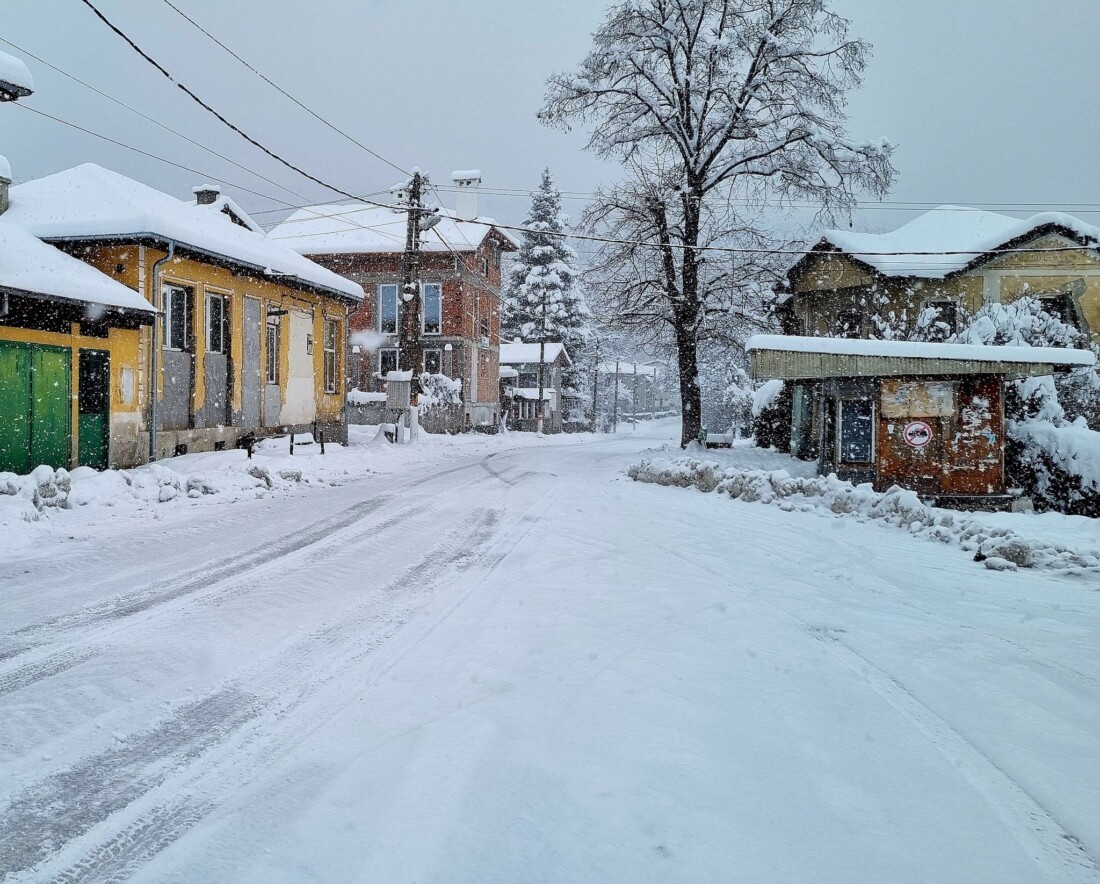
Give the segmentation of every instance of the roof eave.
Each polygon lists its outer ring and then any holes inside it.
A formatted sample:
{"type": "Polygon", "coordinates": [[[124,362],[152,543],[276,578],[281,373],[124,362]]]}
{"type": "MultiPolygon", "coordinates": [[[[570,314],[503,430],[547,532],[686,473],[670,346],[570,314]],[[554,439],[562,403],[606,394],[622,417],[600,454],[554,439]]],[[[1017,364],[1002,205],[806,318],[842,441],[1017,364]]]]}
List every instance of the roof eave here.
{"type": "Polygon", "coordinates": [[[140,324],[151,325],[156,321],[156,311],[150,304],[148,309],[107,304],[100,301],[74,298],[53,294],[34,291],[11,286],[0,285],[0,293],[55,303],[60,305],[78,307],[82,305],[99,308],[108,314],[139,318],[140,324]]]}
{"type": "Polygon", "coordinates": [[[258,277],[270,282],[278,283],[347,301],[353,304],[359,304],[363,298],[294,276],[278,274],[274,275],[265,273],[266,268],[255,264],[152,232],[93,235],[75,235],[56,237],[42,237],[43,241],[51,244],[96,242],[101,243],[134,243],[159,246],[165,246],[174,241],[182,250],[214,261],[232,268],[241,268],[258,277]]]}

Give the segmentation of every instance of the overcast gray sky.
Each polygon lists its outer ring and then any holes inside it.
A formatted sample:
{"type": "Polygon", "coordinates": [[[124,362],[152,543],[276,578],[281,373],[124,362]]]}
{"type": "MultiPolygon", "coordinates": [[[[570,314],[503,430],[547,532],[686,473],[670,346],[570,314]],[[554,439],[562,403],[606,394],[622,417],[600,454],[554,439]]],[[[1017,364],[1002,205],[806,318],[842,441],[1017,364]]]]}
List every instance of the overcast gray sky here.
{"type": "MultiPolygon", "coordinates": [[[[550,165],[562,190],[584,194],[617,171],[583,152],[584,135],[545,130],[535,119],[548,73],[573,67],[584,55],[606,5],[599,0],[172,0],[182,9],[273,80],[376,152],[406,168],[418,165],[443,184],[455,168],[482,168],[486,187],[530,190],[543,166],[550,165]]],[[[1020,209],[1064,208],[1100,224],[1100,121],[1094,45],[1100,37],[1099,0],[836,0],[834,5],[875,48],[863,89],[852,95],[849,134],[858,139],[886,136],[896,143],[899,180],[890,200],[910,204],[997,204],[1020,209]]],[[[39,89],[26,105],[196,170],[186,172],[11,106],[0,106],[0,151],[10,159],[17,182],[92,160],[182,197],[203,180],[220,181],[250,212],[339,197],[279,166],[216,122],[143,61],[78,0],[0,0],[0,36],[247,167],[238,169],[115,105],[7,45],[0,48],[25,58],[39,89]]],[[[181,80],[261,141],[320,177],[358,194],[385,190],[401,176],[295,107],[176,15],[162,0],[94,0],[101,9],[181,80]]],[[[527,198],[485,195],[482,211],[508,221],[522,220],[527,198]]],[[[855,225],[883,230],[914,214],[877,208],[860,212],[855,225]]],[[[566,203],[573,216],[584,206],[579,197],[566,203]]]]}

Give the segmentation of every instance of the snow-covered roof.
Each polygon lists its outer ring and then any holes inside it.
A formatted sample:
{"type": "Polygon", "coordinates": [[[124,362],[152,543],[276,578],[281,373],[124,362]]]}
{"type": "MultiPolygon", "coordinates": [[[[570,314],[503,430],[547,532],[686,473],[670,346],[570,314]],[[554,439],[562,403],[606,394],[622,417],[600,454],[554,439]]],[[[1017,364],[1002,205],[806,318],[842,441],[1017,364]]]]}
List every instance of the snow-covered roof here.
{"type": "MultiPolygon", "coordinates": [[[[354,203],[317,205],[299,209],[269,232],[268,236],[301,254],[342,254],[402,252],[406,246],[407,213],[384,206],[354,203]]],[[[468,252],[476,250],[494,228],[513,246],[518,247],[517,241],[507,232],[494,227],[494,219],[480,217],[473,221],[461,220],[445,209],[440,209],[441,221],[421,236],[421,250],[427,252],[468,252]]]]}
{"type": "Polygon", "coordinates": [[[0,92],[9,93],[17,97],[24,97],[33,93],[34,89],[34,81],[26,65],[22,60],[0,50],[0,92]]]}
{"type": "Polygon", "coordinates": [[[12,175],[9,161],[4,156],[0,156],[0,178],[10,183],[12,180],[12,175]]]}
{"type": "MultiPolygon", "coordinates": [[[[500,346],[499,363],[512,365],[539,363],[540,343],[515,342],[507,343],[502,342],[500,346]]],[[[567,364],[572,364],[563,344],[559,342],[545,342],[544,364],[551,364],[564,352],[567,364]]]]}
{"type": "Polygon", "coordinates": [[[154,308],[139,294],[80,260],[72,257],[45,243],[17,225],[6,222],[6,216],[0,219],[0,287],[47,297],[151,314],[155,313],[154,308]]]}
{"type": "Polygon", "coordinates": [[[746,351],[780,351],[800,353],[878,357],[925,360],[951,360],[973,362],[1044,364],[1075,367],[1093,366],[1097,360],[1091,351],[1061,348],[988,346],[984,345],[917,342],[774,335],[756,335],[751,337],[746,344],[746,351]]]}
{"type": "MultiPolygon", "coordinates": [[[[505,390],[510,397],[531,400],[539,401],[538,388],[510,387],[505,390]]],[[[556,393],[556,389],[547,388],[543,388],[543,401],[551,401],[552,395],[556,393]]]]}
{"type": "Polygon", "coordinates": [[[512,367],[505,365],[499,365],[499,376],[501,379],[508,378],[517,378],[519,374],[518,370],[512,367]]]}
{"type": "Polygon", "coordinates": [[[176,198],[120,174],[93,164],[85,164],[11,188],[11,205],[4,217],[46,240],[151,237],[175,241],[198,252],[239,264],[261,275],[266,273],[283,281],[295,280],[306,286],[358,300],[365,296],[360,285],[325,269],[260,232],[241,227],[219,213],[176,198]]]}
{"type": "Polygon", "coordinates": [[[633,375],[653,377],[657,376],[657,368],[653,366],[623,361],[605,361],[600,363],[599,371],[605,373],[633,376],[633,375]]]}
{"type": "Polygon", "coordinates": [[[975,259],[1040,228],[1050,226],[1064,228],[1093,247],[1100,244],[1100,229],[1065,213],[1052,212],[1036,214],[1026,219],[1018,219],[997,213],[956,206],[943,206],[926,213],[892,231],[884,233],[863,233],[846,230],[826,230],[821,239],[887,276],[913,276],[927,278],[939,278],[964,269],[975,259]],[[955,254],[928,254],[950,252],[955,254]]]}

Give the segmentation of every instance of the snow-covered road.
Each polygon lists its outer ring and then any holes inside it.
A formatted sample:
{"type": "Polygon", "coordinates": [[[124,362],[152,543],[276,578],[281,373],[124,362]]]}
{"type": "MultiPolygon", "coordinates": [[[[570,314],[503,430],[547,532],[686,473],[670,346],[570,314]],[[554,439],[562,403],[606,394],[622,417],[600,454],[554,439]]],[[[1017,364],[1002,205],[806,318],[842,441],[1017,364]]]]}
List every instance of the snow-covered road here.
{"type": "Polygon", "coordinates": [[[443,882],[1015,882],[1100,880],[1100,593],[1092,582],[1046,574],[986,572],[959,549],[918,541],[894,529],[630,482],[624,468],[652,439],[640,433],[581,444],[516,448],[291,495],[172,513],[138,531],[134,521],[85,526],[55,548],[32,550],[5,562],[0,590],[0,872],[12,881],[443,882]]]}

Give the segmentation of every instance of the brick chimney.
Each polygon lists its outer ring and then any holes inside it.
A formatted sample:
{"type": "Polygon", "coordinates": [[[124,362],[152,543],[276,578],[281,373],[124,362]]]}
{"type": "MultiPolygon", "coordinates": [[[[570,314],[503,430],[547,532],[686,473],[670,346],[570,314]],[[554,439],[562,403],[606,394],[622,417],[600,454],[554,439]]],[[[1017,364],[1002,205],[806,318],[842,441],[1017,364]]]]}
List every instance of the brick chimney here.
{"type": "Polygon", "coordinates": [[[478,189],[482,181],[481,171],[477,170],[460,170],[452,173],[452,180],[457,188],[456,197],[456,216],[461,219],[470,220],[478,217],[478,189]]]}
{"type": "Polygon", "coordinates": [[[197,205],[212,205],[217,201],[221,194],[221,190],[219,185],[203,184],[192,189],[195,196],[197,205]]]}
{"type": "Polygon", "coordinates": [[[9,192],[12,181],[12,176],[9,163],[5,157],[0,156],[0,214],[3,214],[9,206],[9,192]]]}

